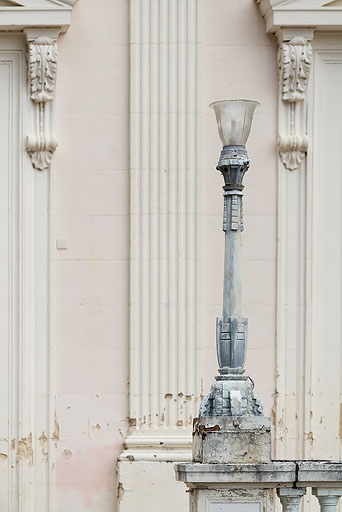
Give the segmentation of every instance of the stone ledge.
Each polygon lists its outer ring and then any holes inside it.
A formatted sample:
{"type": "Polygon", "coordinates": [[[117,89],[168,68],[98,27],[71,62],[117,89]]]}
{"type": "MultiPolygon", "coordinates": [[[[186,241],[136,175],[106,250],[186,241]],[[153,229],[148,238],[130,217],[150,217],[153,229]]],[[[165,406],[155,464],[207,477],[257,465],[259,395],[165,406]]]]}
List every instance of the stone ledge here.
{"type": "Polygon", "coordinates": [[[175,465],[176,479],[185,483],[190,487],[203,487],[210,488],[214,486],[242,488],[259,487],[267,488],[288,487],[307,487],[330,488],[337,488],[341,487],[342,475],[342,462],[336,461],[272,461],[268,463],[254,464],[217,464],[195,463],[179,463],[175,465]]]}
{"type": "Polygon", "coordinates": [[[211,485],[223,484],[232,487],[244,487],[259,486],[273,488],[279,486],[292,486],[296,478],[296,464],[293,462],[275,462],[256,464],[216,464],[194,463],[179,463],[175,465],[176,479],[185,483],[189,486],[194,485],[197,487],[202,484],[207,487],[211,485]]]}
{"type": "Polygon", "coordinates": [[[342,486],[342,461],[297,461],[298,469],[298,486],[319,487],[331,487],[342,486]]]}

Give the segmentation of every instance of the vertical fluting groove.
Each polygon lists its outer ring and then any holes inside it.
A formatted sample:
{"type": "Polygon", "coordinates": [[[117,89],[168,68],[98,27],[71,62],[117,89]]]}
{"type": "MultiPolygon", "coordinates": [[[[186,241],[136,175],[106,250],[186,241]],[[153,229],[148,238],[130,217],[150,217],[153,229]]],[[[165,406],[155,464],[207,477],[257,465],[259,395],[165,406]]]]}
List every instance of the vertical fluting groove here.
{"type": "MultiPolygon", "coordinates": [[[[170,253],[169,268],[170,277],[169,286],[169,313],[170,317],[169,330],[169,361],[170,361],[168,386],[172,395],[177,395],[177,368],[175,363],[177,360],[178,342],[177,301],[178,290],[177,269],[178,250],[177,229],[177,188],[178,184],[177,165],[177,86],[177,0],[170,0],[169,5],[169,25],[170,29],[169,52],[169,83],[170,87],[169,94],[169,214],[169,249],[170,253]]],[[[177,421],[174,406],[171,406],[169,413],[169,425],[175,425],[177,421]]],[[[177,396],[172,396],[173,404],[177,396]]]]}
{"type": "Polygon", "coordinates": [[[286,257],[285,248],[287,245],[287,232],[286,213],[287,193],[288,185],[287,180],[289,176],[281,166],[278,171],[278,176],[277,193],[279,206],[278,227],[278,232],[284,234],[284,237],[279,239],[277,259],[278,272],[277,279],[277,326],[276,349],[276,365],[277,371],[275,385],[276,392],[275,411],[276,415],[275,432],[276,433],[275,454],[276,459],[285,459],[284,443],[280,442],[283,436],[282,425],[286,419],[283,416],[284,412],[286,381],[286,374],[284,362],[285,356],[285,341],[286,307],[286,257]]]}
{"type": "MultiPolygon", "coordinates": [[[[141,385],[142,377],[140,363],[140,358],[142,350],[141,340],[142,324],[141,312],[142,300],[142,262],[139,256],[141,252],[142,221],[141,210],[142,195],[141,166],[141,131],[140,127],[141,117],[141,84],[134,78],[130,85],[130,155],[131,177],[130,183],[131,191],[131,276],[130,284],[131,290],[131,306],[130,337],[135,342],[131,344],[131,361],[130,368],[131,374],[130,379],[131,409],[130,414],[133,422],[139,423],[138,418],[142,418],[141,399],[141,385]]],[[[132,76],[137,77],[141,76],[142,49],[141,40],[141,0],[131,0],[131,70],[132,76]]]]}
{"type": "MultiPolygon", "coordinates": [[[[17,304],[17,299],[13,283],[17,282],[13,262],[18,259],[18,245],[14,240],[16,234],[13,228],[13,214],[8,216],[8,274],[9,278],[8,287],[8,303],[10,306],[8,313],[8,366],[9,370],[8,377],[8,416],[9,420],[8,429],[8,439],[15,439],[17,435],[18,416],[17,405],[18,400],[14,390],[19,387],[15,385],[15,379],[18,374],[16,366],[18,355],[16,348],[18,341],[15,326],[20,323],[15,321],[18,315],[17,304]]],[[[18,219],[21,218],[16,211],[16,206],[13,200],[13,193],[15,180],[13,174],[13,138],[9,136],[8,145],[8,152],[10,160],[9,164],[8,175],[9,182],[8,186],[9,196],[9,212],[15,211],[18,219]]],[[[16,508],[13,489],[17,490],[17,482],[12,467],[17,463],[14,459],[13,449],[9,452],[8,475],[8,502],[11,510],[16,508]]],[[[12,125],[13,115],[13,100],[12,96],[13,86],[13,65],[9,62],[10,70],[10,83],[8,87],[9,94],[8,103],[9,134],[14,134],[12,125]]]]}
{"type": "Polygon", "coordinates": [[[141,397],[143,414],[141,419],[143,424],[149,425],[151,421],[150,415],[151,407],[150,379],[151,363],[151,261],[151,236],[150,213],[151,194],[150,145],[150,134],[151,118],[150,114],[151,100],[150,75],[150,4],[151,0],[142,0],[142,73],[141,77],[142,91],[142,157],[141,161],[142,167],[142,180],[143,208],[141,213],[143,225],[142,234],[142,257],[143,261],[142,276],[143,300],[142,319],[142,333],[141,331],[143,353],[141,358],[142,368],[142,376],[141,397]]]}
{"type": "MultiPolygon", "coordinates": [[[[197,251],[197,213],[196,188],[194,185],[197,181],[197,117],[197,112],[198,108],[197,103],[197,45],[197,0],[189,0],[188,5],[188,27],[187,42],[188,46],[187,79],[188,86],[187,91],[187,149],[186,162],[188,182],[187,187],[189,212],[193,212],[188,217],[188,245],[187,249],[188,255],[188,299],[187,316],[188,320],[187,329],[187,337],[189,346],[187,353],[187,364],[186,368],[187,376],[187,395],[195,395],[196,385],[196,369],[197,365],[196,342],[194,334],[196,330],[197,297],[196,288],[197,261],[196,259],[197,251]]],[[[197,411],[196,395],[194,396],[190,403],[188,401],[188,412],[187,417],[190,424],[197,411]]]]}
{"type": "Polygon", "coordinates": [[[186,425],[193,416],[196,398],[196,280],[196,252],[197,234],[196,209],[197,94],[197,0],[131,0],[131,261],[131,417],[136,419],[137,428],[166,428],[186,425]]]}
{"type": "Polygon", "coordinates": [[[150,50],[150,58],[151,110],[151,130],[150,134],[151,156],[151,191],[152,195],[151,202],[151,290],[151,299],[152,303],[151,312],[151,371],[150,375],[151,417],[151,423],[159,425],[159,416],[158,397],[157,393],[159,381],[159,359],[158,354],[159,346],[159,309],[160,297],[159,293],[160,269],[159,263],[160,259],[159,248],[159,182],[160,174],[158,166],[159,158],[159,100],[158,87],[159,65],[159,51],[158,28],[159,19],[158,10],[159,0],[151,0],[150,50]]]}
{"type": "MultiPolygon", "coordinates": [[[[340,267],[339,284],[339,301],[340,305],[339,326],[339,332],[341,333],[342,329],[341,328],[342,324],[341,319],[342,291],[342,278],[341,269],[340,267]]],[[[342,433],[342,399],[341,401],[342,395],[342,378],[339,379],[340,383],[340,409],[339,414],[340,412],[339,423],[339,434],[340,440],[342,433]]],[[[339,345],[339,375],[342,375],[342,347],[340,342],[339,345]]],[[[341,262],[342,250],[342,230],[340,227],[339,237],[340,235],[339,248],[339,252],[340,260],[341,262]]],[[[341,460],[342,452],[342,444],[340,441],[338,452],[339,456],[339,460],[341,460]]],[[[341,224],[342,216],[342,212],[341,205],[339,205],[339,218],[341,224]]],[[[340,185],[340,198],[342,191],[342,179],[340,185]]]]}
{"type": "MultiPolygon", "coordinates": [[[[312,346],[310,342],[312,338],[312,276],[312,254],[313,246],[312,248],[313,223],[312,206],[313,196],[312,185],[313,175],[306,170],[306,203],[305,207],[306,225],[306,259],[307,263],[305,273],[306,286],[305,287],[305,320],[306,318],[304,341],[303,345],[305,373],[304,380],[304,395],[303,397],[305,414],[303,432],[307,432],[311,431],[312,383],[311,384],[312,373],[311,369],[312,363],[312,346]]],[[[307,452],[307,448],[304,440],[304,458],[308,459],[310,454],[307,452]]]]}
{"type": "MultiPolygon", "coordinates": [[[[306,278],[307,254],[307,216],[302,214],[307,211],[307,168],[305,168],[301,174],[301,197],[300,201],[301,205],[301,227],[302,231],[301,236],[301,251],[300,274],[302,276],[301,281],[301,303],[300,307],[301,313],[301,331],[300,336],[301,340],[300,347],[301,366],[299,375],[304,376],[300,380],[301,384],[301,388],[300,392],[301,396],[301,401],[299,405],[299,410],[301,411],[299,421],[299,431],[303,438],[303,432],[305,432],[305,419],[308,413],[307,408],[306,381],[307,367],[305,346],[307,341],[306,330],[307,317],[305,303],[306,305],[306,296],[307,282],[306,278]]],[[[305,446],[303,440],[302,443],[300,457],[305,459],[305,446]]]]}
{"type": "MultiPolygon", "coordinates": [[[[305,366],[303,366],[303,347],[304,323],[303,310],[305,286],[304,272],[305,266],[305,252],[303,252],[305,243],[305,227],[302,214],[300,217],[300,222],[298,226],[297,245],[298,243],[298,270],[299,274],[297,291],[299,300],[298,315],[298,326],[296,352],[297,356],[296,375],[303,376],[305,375],[305,366]]],[[[305,415],[305,403],[303,385],[302,379],[300,377],[297,382],[297,405],[296,409],[299,411],[297,420],[296,439],[297,440],[296,453],[299,457],[304,458],[304,448],[302,432],[302,421],[305,415]]],[[[305,182],[303,182],[304,172],[302,172],[298,185],[298,209],[301,214],[305,199],[303,196],[303,192],[305,189],[305,182]]]]}
{"type": "Polygon", "coordinates": [[[184,40],[185,32],[184,22],[186,19],[183,12],[186,7],[186,2],[178,1],[178,21],[177,26],[178,30],[177,47],[177,88],[178,92],[177,99],[177,155],[178,159],[177,166],[178,182],[177,193],[178,205],[177,203],[178,221],[178,292],[177,300],[178,308],[178,332],[177,339],[178,343],[177,364],[177,421],[181,426],[183,423],[183,416],[182,412],[183,400],[183,396],[185,393],[185,353],[184,349],[186,346],[185,333],[186,317],[184,309],[186,304],[186,252],[185,248],[186,242],[186,204],[185,200],[186,188],[186,169],[184,165],[184,157],[186,149],[185,130],[184,121],[186,114],[186,104],[184,100],[186,77],[184,71],[184,65],[186,65],[186,45],[184,40]]]}
{"type": "Polygon", "coordinates": [[[163,0],[160,3],[160,33],[159,31],[160,49],[159,86],[160,96],[160,137],[159,141],[160,145],[160,165],[159,169],[160,175],[160,283],[160,329],[159,334],[160,346],[159,359],[160,371],[159,398],[160,424],[166,427],[168,415],[165,409],[165,396],[168,392],[168,366],[164,364],[167,359],[168,335],[169,328],[168,293],[169,282],[168,277],[168,179],[169,172],[168,165],[168,140],[167,136],[168,110],[168,0],[163,0]]]}

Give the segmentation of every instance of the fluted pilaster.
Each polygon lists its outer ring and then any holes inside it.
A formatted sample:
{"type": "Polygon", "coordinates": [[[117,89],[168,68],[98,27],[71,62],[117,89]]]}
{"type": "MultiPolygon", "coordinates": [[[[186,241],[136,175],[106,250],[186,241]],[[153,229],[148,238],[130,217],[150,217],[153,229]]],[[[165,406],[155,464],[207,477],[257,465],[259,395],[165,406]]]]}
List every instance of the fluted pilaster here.
{"type": "Polygon", "coordinates": [[[198,408],[198,381],[196,372],[197,309],[196,305],[197,269],[197,109],[198,0],[131,0],[131,90],[130,111],[131,133],[131,292],[130,349],[130,424],[132,428],[131,445],[136,435],[166,436],[171,434],[178,436],[189,427],[198,408]]]}

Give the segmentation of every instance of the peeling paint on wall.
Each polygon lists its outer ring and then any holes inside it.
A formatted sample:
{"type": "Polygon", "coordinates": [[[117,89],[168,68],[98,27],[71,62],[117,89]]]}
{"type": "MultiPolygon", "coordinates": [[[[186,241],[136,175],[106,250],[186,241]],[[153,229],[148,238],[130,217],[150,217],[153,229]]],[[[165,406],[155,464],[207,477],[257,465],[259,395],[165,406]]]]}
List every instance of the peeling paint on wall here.
{"type": "Polygon", "coordinates": [[[121,482],[118,482],[117,493],[117,499],[119,503],[122,499],[124,495],[124,493],[125,491],[121,482]]]}
{"type": "Polygon", "coordinates": [[[17,463],[21,460],[26,459],[28,462],[28,464],[31,468],[33,465],[33,458],[32,437],[32,433],[30,433],[28,437],[21,438],[18,442],[16,461],[17,463]]]}
{"type": "Polygon", "coordinates": [[[55,410],[54,417],[54,430],[52,436],[52,440],[56,442],[56,444],[58,440],[59,442],[60,434],[60,429],[58,420],[56,411],[55,410]]]}
{"type": "Polygon", "coordinates": [[[42,448],[42,454],[44,457],[48,456],[48,451],[46,451],[46,443],[48,439],[44,431],[43,431],[39,438],[39,441],[42,448]]]}

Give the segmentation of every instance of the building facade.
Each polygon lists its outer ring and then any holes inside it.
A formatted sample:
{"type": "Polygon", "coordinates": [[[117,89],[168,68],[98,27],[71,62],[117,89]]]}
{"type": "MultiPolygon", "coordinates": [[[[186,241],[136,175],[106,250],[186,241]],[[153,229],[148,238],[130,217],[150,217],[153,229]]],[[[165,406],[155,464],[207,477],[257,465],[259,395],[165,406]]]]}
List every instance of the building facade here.
{"type": "Polygon", "coordinates": [[[173,462],[190,460],[192,421],[216,374],[215,320],[222,308],[223,251],[221,177],[215,169],[221,148],[214,116],[208,106],[213,100],[243,98],[260,100],[247,145],[251,165],[245,179],[242,263],[243,315],[249,318],[247,369],[273,425],[273,458],[341,460],[341,310],[342,304],[341,159],[342,8],[341,1],[305,0],[78,0],[0,0],[0,69],[1,254],[2,370],[0,436],[0,510],[15,512],[119,512],[189,509],[184,485],[175,481],[173,462]]]}

